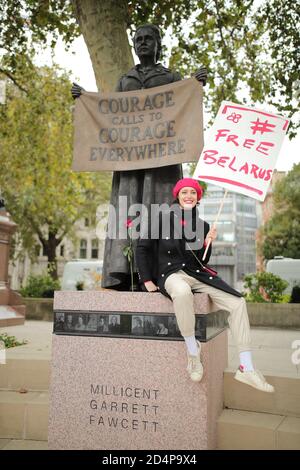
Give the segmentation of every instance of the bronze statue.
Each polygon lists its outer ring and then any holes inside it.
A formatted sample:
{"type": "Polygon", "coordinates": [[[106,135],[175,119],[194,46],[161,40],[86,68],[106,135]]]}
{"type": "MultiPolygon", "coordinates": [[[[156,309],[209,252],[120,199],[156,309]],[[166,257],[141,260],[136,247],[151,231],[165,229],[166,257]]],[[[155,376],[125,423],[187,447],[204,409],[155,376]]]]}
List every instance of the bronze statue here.
{"type": "MultiPolygon", "coordinates": [[[[182,166],[177,164],[168,166],[149,169],[114,172],[112,184],[111,203],[118,211],[119,201],[119,196],[127,196],[127,206],[138,203],[145,205],[150,215],[151,204],[173,203],[170,197],[174,185],[182,176],[182,166]]],[[[116,90],[122,92],[155,87],[181,80],[180,74],[169,69],[158,63],[161,52],[161,38],[159,28],[152,24],[146,24],[137,28],[133,41],[135,51],[141,63],[134,67],[119,79],[116,90]]],[[[129,244],[127,240],[107,238],[105,243],[104,260],[102,279],[102,287],[123,290],[129,290],[130,284],[130,272],[127,259],[123,254],[123,248],[129,244]]],[[[206,67],[200,67],[193,76],[204,85],[206,84],[207,72],[206,67]]],[[[72,94],[73,98],[79,97],[83,88],[74,83],[72,87],[72,94]]]]}

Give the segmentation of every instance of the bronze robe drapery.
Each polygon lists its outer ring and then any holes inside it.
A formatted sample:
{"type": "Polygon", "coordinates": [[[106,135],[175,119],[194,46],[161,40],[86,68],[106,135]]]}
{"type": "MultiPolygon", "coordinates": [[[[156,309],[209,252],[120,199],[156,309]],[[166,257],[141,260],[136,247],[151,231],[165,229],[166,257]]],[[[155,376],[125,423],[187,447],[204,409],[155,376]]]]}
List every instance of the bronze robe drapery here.
{"type": "MultiPolygon", "coordinates": [[[[119,213],[119,196],[126,196],[128,209],[132,204],[143,204],[148,210],[148,214],[150,214],[151,204],[172,203],[172,189],[177,180],[182,178],[182,165],[172,165],[151,169],[116,172],[114,172],[113,176],[111,197],[110,204],[116,208],[117,217],[119,213]]],[[[123,250],[128,244],[128,240],[115,238],[113,239],[107,237],[105,242],[104,259],[102,278],[102,287],[123,290],[129,290],[131,281],[129,264],[127,258],[123,255],[123,250]]],[[[116,90],[122,92],[155,87],[168,84],[177,81],[181,79],[180,73],[174,72],[157,63],[153,68],[146,73],[142,73],[139,65],[136,66],[120,78],[116,90]]],[[[109,213],[109,225],[111,226],[113,214],[109,213]]],[[[137,279],[137,270],[135,265],[134,267],[135,279],[137,279]]]]}

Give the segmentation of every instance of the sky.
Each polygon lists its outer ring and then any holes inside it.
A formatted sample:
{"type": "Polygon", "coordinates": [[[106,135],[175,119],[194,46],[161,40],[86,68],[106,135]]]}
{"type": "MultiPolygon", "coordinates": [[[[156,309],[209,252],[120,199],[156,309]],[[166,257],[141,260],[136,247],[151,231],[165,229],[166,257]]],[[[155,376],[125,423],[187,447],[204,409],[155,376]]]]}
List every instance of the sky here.
{"type": "MultiPolygon", "coordinates": [[[[71,48],[66,52],[64,44],[60,39],[54,50],[54,58],[52,59],[51,56],[50,48],[40,52],[37,59],[37,65],[51,64],[52,60],[60,66],[70,72],[71,79],[82,86],[86,91],[97,91],[96,83],[93,70],[92,65],[88,51],[82,35],[73,42],[73,43],[71,48]]],[[[300,163],[300,130],[298,134],[291,142],[286,136],[281,148],[276,167],[277,171],[289,171],[292,167],[294,163],[300,163]]],[[[273,112],[267,104],[260,106],[260,109],[273,112]]]]}

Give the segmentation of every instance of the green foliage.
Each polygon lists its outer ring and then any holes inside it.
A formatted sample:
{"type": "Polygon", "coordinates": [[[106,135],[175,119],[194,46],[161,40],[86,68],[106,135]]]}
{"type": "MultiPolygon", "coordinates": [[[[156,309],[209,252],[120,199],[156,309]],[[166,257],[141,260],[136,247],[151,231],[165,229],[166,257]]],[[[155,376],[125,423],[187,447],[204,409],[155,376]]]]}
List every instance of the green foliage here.
{"type": "Polygon", "coordinates": [[[19,68],[18,61],[20,56],[28,57],[28,51],[34,52],[39,50],[43,46],[50,44],[53,48],[57,42],[59,35],[67,44],[79,35],[79,30],[72,12],[72,6],[70,1],[56,0],[43,1],[39,0],[5,0],[0,3],[0,18],[1,22],[0,35],[0,48],[7,58],[6,63],[1,65],[1,71],[12,77],[22,86],[27,90],[26,79],[19,82],[15,74],[19,68]]]}
{"type": "Polygon", "coordinates": [[[131,246],[127,246],[125,247],[124,247],[122,251],[124,256],[128,259],[129,263],[133,260],[133,250],[131,246]]]}
{"type": "Polygon", "coordinates": [[[128,27],[133,31],[138,26],[150,22],[154,23],[164,30],[171,26],[176,35],[181,33],[183,23],[189,20],[192,14],[197,8],[197,1],[193,0],[163,0],[165,1],[157,0],[148,1],[140,0],[128,0],[128,11],[129,15],[128,22],[128,27]]]}
{"type": "MultiPolygon", "coordinates": [[[[300,97],[299,67],[300,63],[300,38],[299,34],[300,10],[297,2],[282,0],[245,1],[237,0],[121,0],[127,7],[127,13],[123,23],[133,32],[137,26],[149,22],[159,25],[162,31],[170,30],[174,46],[171,53],[170,66],[181,72],[183,76],[188,76],[203,63],[209,70],[208,85],[205,91],[206,108],[214,116],[222,100],[240,101],[246,104],[267,102],[274,105],[278,111],[291,118],[289,133],[291,137],[295,135],[295,130],[300,124],[297,115],[300,97]],[[246,84],[247,94],[243,93],[246,84]]],[[[98,0],[91,0],[84,2],[77,0],[51,0],[46,2],[37,0],[6,0],[0,8],[1,31],[0,36],[0,48],[7,53],[9,59],[3,70],[14,78],[19,54],[27,56],[27,51],[45,45],[48,37],[53,48],[60,35],[68,46],[79,33],[75,18],[73,6],[79,9],[87,22],[90,10],[97,11],[98,0]]],[[[101,0],[107,10],[113,10],[114,0],[101,0]]],[[[115,33],[112,22],[107,30],[107,40],[115,33]]],[[[27,89],[26,82],[21,79],[20,84],[27,89]]]]}
{"type": "Polygon", "coordinates": [[[0,107],[0,139],[1,143],[0,168],[6,168],[0,174],[0,184],[7,208],[18,225],[18,232],[22,240],[23,247],[35,261],[37,253],[37,242],[42,245],[52,268],[52,275],[56,278],[56,259],[55,250],[65,236],[72,233],[75,221],[83,217],[95,216],[97,205],[108,201],[112,176],[108,173],[76,173],[71,170],[73,133],[72,112],[74,104],[70,94],[71,85],[67,75],[58,67],[50,68],[24,67],[20,56],[17,75],[26,80],[29,91],[26,95],[12,84],[8,86],[6,105],[0,107]]]}
{"type": "Polygon", "coordinates": [[[6,348],[10,348],[23,345],[28,343],[28,341],[26,340],[24,340],[21,342],[18,341],[15,336],[11,336],[6,333],[0,333],[0,342],[3,342],[5,347],[6,348]]]}
{"type": "Polygon", "coordinates": [[[43,275],[39,275],[35,276],[33,275],[29,276],[26,286],[20,290],[22,297],[48,298],[54,298],[54,290],[60,290],[60,284],[58,280],[54,280],[48,273],[43,275]]]}
{"type": "Polygon", "coordinates": [[[272,66],[272,72],[270,76],[271,88],[270,86],[269,102],[275,105],[278,111],[291,119],[289,131],[290,137],[296,134],[295,129],[300,126],[296,119],[299,110],[300,102],[300,82],[299,77],[300,55],[300,12],[299,3],[285,0],[273,0],[271,1],[265,1],[259,11],[259,16],[264,24],[268,34],[268,44],[270,48],[270,59],[272,66]]]}
{"type": "Polygon", "coordinates": [[[296,164],[293,168],[284,178],[277,182],[273,193],[274,203],[274,215],[266,225],[263,232],[264,240],[262,249],[263,255],[266,259],[271,259],[277,256],[281,256],[300,259],[300,164],[296,164]]]}
{"type": "Polygon", "coordinates": [[[290,303],[291,299],[291,295],[289,294],[284,294],[279,302],[280,303],[290,303]]]}
{"type": "Polygon", "coordinates": [[[202,64],[206,66],[209,72],[208,81],[208,86],[205,92],[206,109],[210,111],[213,117],[216,113],[222,100],[242,101],[247,104],[247,97],[240,92],[246,85],[252,101],[265,101],[265,97],[269,92],[269,76],[265,72],[265,62],[263,53],[264,47],[258,40],[264,32],[264,24],[254,21],[253,0],[246,1],[248,2],[226,1],[198,1],[195,15],[192,21],[191,30],[187,36],[182,35],[178,41],[178,46],[173,48],[170,63],[172,67],[180,67],[181,72],[185,75],[195,70],[202,64]]]}
{"type": "Polygon", "coordinates": [[[209,86],[205,91],[206,107],[214,117],[222,100],[231,100],[248,104],[255,102],[269,103],[275,106],[278,111],[291,118],[289,132],[290,138],[296,135],[295,129],[300,125],[297,115],[300,96],[299,67],[300,63],[300,41],[299,30],[300,12],[296,3],[282,0],[267,0],[258,3],[253,0],[242,1],[236,0],[206,0],[176,1],[172,0],[147,2],[140,1],[129,2],[130,10],[130,24],[138,24],[151,21],[161,26],[165,30],[170,27],[176,45],[172,48],[170,67],[179,70],[183,76],[188,76],[202,64],[208,68],[209,74],[208,80],[209,86]],[[242,93],[246,86],[248,94],[242,93]],[[184,27],[188,21],[189,28],[184,27]]]}
{"type": "Polygon", "coordinates": [[[246,300],[250,302],[271,302],[276,303],[283,302],[284,297],[283,292],[286,288],[288,286],[288,282],[275,275],[271,273],[265,272],[258,272],[260,273],[246,275],[244,279],[244,286],[247,290],[246,295],[246,300]]]}
{"type": "Polygon", "coordinates": [[[124,256],[127,258],[129,265],[130,269],[131,285],[131,289],[133,292],[134,288],[134,275],[133,271],[134,259],[134,252],[132,240],[132,222],[129,218],[127,221],[127,228],[129,240],[129,245],[124,247],[122,251],[124,256]]]}

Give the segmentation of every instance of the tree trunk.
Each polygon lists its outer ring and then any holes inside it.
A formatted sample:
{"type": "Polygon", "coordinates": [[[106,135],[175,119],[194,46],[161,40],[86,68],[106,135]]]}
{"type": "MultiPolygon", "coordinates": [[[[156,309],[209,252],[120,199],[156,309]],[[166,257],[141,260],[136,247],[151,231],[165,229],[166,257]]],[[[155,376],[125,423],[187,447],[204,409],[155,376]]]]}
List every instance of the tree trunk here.
{"type": "Polygon", "coordinates": [[[48,271],[51,276],[54,280],[58,279],[57,265],[56,252],[56,248],[60,242],[56,237],[56,233],[50,232],[49,231],[48,240],[43,239],[42,243],[44,248],[45,253],[48,258],[48,271]]]}
{"type": "Polygon", "coordinates": [[[74,11],[89,52],[95,74],[98,90],[102,92],[113,91],[120,76],[126,72],[134,65],[133,58],[126,31],[128,10],[128,4],[126,0],[72,0],[74,11]]]}

